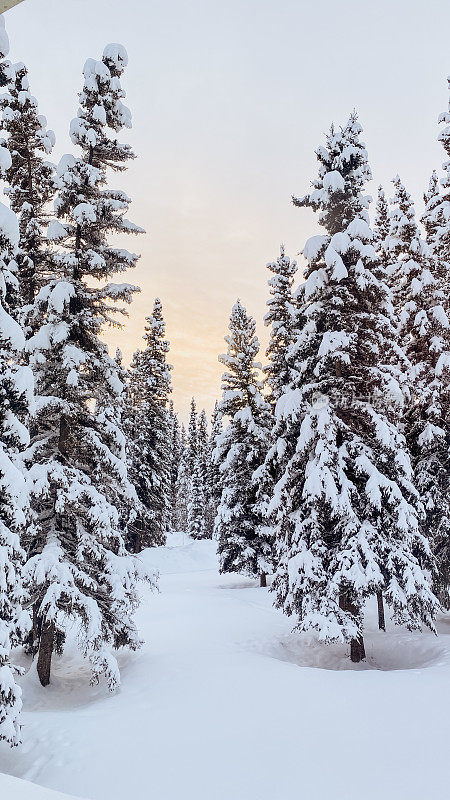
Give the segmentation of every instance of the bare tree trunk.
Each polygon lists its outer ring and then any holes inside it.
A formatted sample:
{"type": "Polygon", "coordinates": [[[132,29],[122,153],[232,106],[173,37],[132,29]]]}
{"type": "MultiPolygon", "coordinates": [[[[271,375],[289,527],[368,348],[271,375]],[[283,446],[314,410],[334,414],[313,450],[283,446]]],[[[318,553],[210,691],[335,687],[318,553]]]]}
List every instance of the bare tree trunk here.
{"type": "Polygon", "coordinates": [[[364,642],[362,635],[356,639],[351,640],[350,656],[353,663],[358,663],[366,658],[364,642]]]}
{"type": "Polygon", "coordinates": [[[384,605],[382,592],[380,590],[377,594],[378,618],[379,629],[384,631],[386,630],[385,619],[384,605]]]}
{"type": "MultiPolygon", "coordinates": [[[[358,663],[365,658],[365,650],[363,638],[361,634],[360,636],[351,640],[350,651],[351,662],[358,663]]],[[[355,616],[357,615],[357,607],[350,601],[345,593],[341,593],[339,597],[339,605],[341,609],[350,613],[355,616]]]]}
{"type": "Polygon", "coordinates": [[[260,587],[267,587],[267,576],[265,572],[262,572],[260,576],[260,587]]]}
{"type": "Polygon", "coordinates": [[[45,687],[50,683],[51,661],[54,647],[55,627],[54,622],[48,623],[43,622],[41,633],[37,666],[37,670],[41,685],[45,687]]]}

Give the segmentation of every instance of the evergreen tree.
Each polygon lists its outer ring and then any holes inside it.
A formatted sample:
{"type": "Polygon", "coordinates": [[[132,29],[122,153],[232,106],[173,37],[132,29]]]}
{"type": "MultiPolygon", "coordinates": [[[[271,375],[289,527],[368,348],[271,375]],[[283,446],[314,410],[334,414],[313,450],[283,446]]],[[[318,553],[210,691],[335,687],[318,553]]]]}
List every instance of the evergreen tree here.
{"type": "MultiPolygon", "coordinates": [[[[422,242],[417,224],[412,222],[413,208],[410,212],[410,226],[401,228],[397,239],[403,244],[397,275],[402,276],[400,299],[400,329],[404,350],[410,362],[409,378],[412,389],[412,400],[405,416],[404,425],[415,469],[416,483],[425,507],[424,531],[429,537],[438,560],[438,572],[435,589],[443,605],[450,607],[450,339],[449,241],[448,214],[450,210],[450,194],[440,195],[437,174],[433,172],[425,198],[426,208],[422,220],[425,228],[428,247],[422,242]]],[[[450,153],[450,133],[445,129],[439,138],[450,153]]],[[[443,121],[450,122],[450,115],[443,115],[443,121]]],[[[446,189],[449,185],[447,177],[442,182],[446,189]]]]}
{"type": "Polygon", "coordinates": [[[222,495],[215,522],[215,537],[217,538],[221,572],[236,572],[261,578],[261,585],[265,585],[267,573],[271,571],[272,561],[272,531],[260,513],[257,495],[257,485],[253,480],[253,474],[263,463],[271,426],[270,407],[261,394],[263,386],[257,375],[262,366],[256,360],[259,350],[259,343],[255,334],[256,324],[238,299],[232,310],[229,326],[230,334],[224,338],[228,346],[227,353],[218,357],[227,369],[222,378],[223,398],[219,406],[220,414],[228,418],[228,425],[217,440],[216,456],[222,475],[222,495]]]}
{"type": "Polygon", "coordinates": [[[198,452],[198,418],[195,399],[191,397],[190,412],[190,416],[187,435],[188,459],[190,469],[192,473],[193,471],[198,452]]]}
{"type": "Polygon", "coordinates": [[[128,432],[131,439],[130,452],[130,477],[136,489],[141,508],[131,527],[131,544],[134,552],[139,552],[145,547],[164,544],[170,527],[171,505],[171,455],[170,422],[168,412],[168,396],[171,391],[170,366],[166,360],[170,346],[165,337],[165,323],[163,318],[161,301],[156,297],[152,315],[147,317],[144,337],[145,349],[135,353],[131,366],[130,375],[128,414],[128,432]]]}
{"type": "MultiPolygon", "coordinates": [[[[20,742],[21,689],[15,684],[14,671],[10,661],[11,649],[23,638],[25,625],[21,605],[23,598],[21,568],[24,556],[20,541],[28,516],[28,500],[24,477],[16,462],[18,452],[28,445],[28,431],[25,425],[32,396],[33,379],[29,369],[20,365],[20,358],[25,342],[22,330],[10,314],[12,300],[17,294],[17,265],[15,260],[19,235],[17,219],[12,212],[0,203],[0,740],[6,740],[11,746],[20,742]]],[[[0,47],[2,42],[0,29],[0,47]]]]}
{"type": "MultiPolygon", "coordinates": [[[[183,469],[187,471],[188,479],[187,514],[187,529],[190,535],[194,538],[203,538],[205,534],[204,507],[205,507],[205,489],[203,479],[203,473],[201,455],[201,448],[199,440],[199,419],[197,411],[195,399],[191,398],[190,415],[187,437],[187,445],[185,457],[186,465],[183,469]]],[[[185,476],[182,477],[184,482],[185,476]]]]}
{"type": "Polygon", "coordinates": [[[181,426],[181,455],[177,473],[176,490],[176,502],[175,525],[176,530],[181,531],[187,531],[188,527],[188,514],[189,494],[190,478],[191,474],[189,464],[189,450],[187,444],[187,437],[184,425],[181,426]]]}
{"type": "Polygon", "coordinates": [[[6,185],[5,193],[9,198],[11,207],[18,217],[20,235],[17,259],[20,289],[21,305],[30,307],[34,300],[37,289],[46,283],[51,276],[52,262],[46,232],[48,221],[48,205],[54,194],[54,168],[46,159],[53,147],[55,139],[53,132],[47,130],[45,117],[39,115],[37,102],[30,92],[27,69],[23,63],[12,65],[9,91],[1,96],[2,121],[1,126],[7,137],[7,145],[11,158],[11,163],[5,174],[6,185]]]}
{"type": "Polygon", "coordinates": [[[178,416],[174,410],[173,400],[171,400],[169,406],[169,414],[168,418],[169,424],[170,454],[170,526],[172,530],[177,530],[177,484],[178,474],[183,448],[181,436],[181,431],[178,416]]]}
{"type": "Polygon", "coordinates": [[[31,446],[28,455],[33,506],[39,519],[36,532],[27,543],[28,555],[25,577],[33,608],[34,626],[29,648],[38,653],[37,668],[42,685],[49,684],[53,651],[62,652],[68,627],[78,622],[80,650],[91,660],[94,680],[103,671],[112,689],[120,680],[118,665],[109,648],[127,646],[135,649],[140,644],[132,613],[138,605],[137,581],[146,577],[140,562],[127,554],[125,547],[126,507],[130,518],[134,511],[135,493],[127,474],[124,439],[119,420],[104,412],[118,407],[123,389],[115,364],[99,335],[104,324],[118,324],[113,315],[116,300],[130,300],[135,289],[127,284],[98,283],[136,264],[137,256],[110,244],[109,235],[140,231],[124,217],[130,201],[123,191],[107,188],[107,171],[122,170],[133,154],[129,145],[119,143],[115,135],[122,127],[130,127],[130,113],[122,103],[121,74],[127,62],[126,50],[118,45],[108,45],[101,61],[87,60],[78,116],[70,125],[71,137],[80,155],[63,157],[59,166],[55,207],[59,223],[53,232],[60,244],[55,258],[59,276],[38,292],[33,314],[40,327],[27,342],[38,395],[31,446]]]}
{"type": "Polygon", "coordinates": [[[430,178],[428,190],[423,197],[425,206],[425,210],[421,220],[424,226],[426,233],[426,240],[433,253],[439,242],[439,230],[443,221],[441,213],[442,212],[441,203],[442,200],[439,189],[439,180],[436,171],[433,172],[430,178]]]}
{"type": "Polygon", "coordinates": [[[205,537],[205,525],[204,521],[205,503],[204,487],[202,473],[202,467],[200,457],[197,453],[194,461],[193,470],[190,477],[189,488],[189,497],[187,507],[187,515],[188,531],[190,536],[195,539],[200,539],[205,537]]]}
{"type": "Polygon", "coordinates": [[[400,325],[400,332],[404,327],[406,319],[410,316],[412,308],[409,301],[420,291],[419,287],[415,287],[415,279],[418,275],[422,281],[428,279],[431,285],[433,281],[430,271],[431,264],[430,249],[422,239],[416,222],[414,205],[410,195],[397,175],[393,181],[395,192],[391,202],[388,233],[385,240],[390,262],[387,271],[388,278],[393,294],[393,299],[400,325]]]}
{"type": "Polygon", "coordinates": [[[323,642],[350,641],[352,661],[364,659],[363,607],[367,598],[382,591],[396,621],[416,630],[423,623],[434,629],[433,617],[439,605],[430,588],[427,573],[434,566],[429,544],[419,529],[419,504],[404,438],[397,428],[402,392],[393,367],[395,343],[392,310],[383,269],[375,254],[373,234],[368,223],[368,198],[363,194],[364,184],[371,177],[365,148],[360,139],[361,128],[354,114],[342,130],[331,129],[325,147],[318,148],[319,173],[311,193],[294,201],[297,206],[314,208],[327,234],[310,238],[303,251],[308,263],[299,297],[299,320],[301,328],[295,347],[296,355],[292,382],[277,405],[275,441],[267,459],[278,458],[283,468],[270,508],[276,514],[278,567],[274,583],[277,605],[289,615],[297,614],[299,631],[315,630],[323,642]]]}
{"type": "Polygon", "coordinates": [[[378,193],[374,229],[374,244],[376,248],[377,254],[384,268],[388,268],[391,260],[388,245],[388,239],[390,230],[390,216],[389,207],[383,187],[380,185],[378,188],[378,193]]]}
{"type": "Polygon", "coordinates": [[[267,383],[271,391],[270,401],[274,406],[290,379],[290,371],[288,361],[288,354],[294,338],[295,310],[295,304],[292,292],[294,277],[297,270],[297,263],[288,257],[282,244],[277,262],[268,263],[267,267],[272,273],[269,283],[271,298],[267,303],[269,310],[264,318],[265,324],[271,326],[270,340],[266,355],[269,360],[269,365],[264,369],[267,376],[267,383]]]}
{"type": "Polygon", "coordinates": [[[207,454],[206,491],[207,495],[205,519],[205,533],[208,538],[212,538],[214,530],[214,524],[222,492],[222,485],[220,469],[218,464],[215,458],[215,454],[219,436],[222,434],[222,415],[220,411],[218,402],[216,401],[211,419],[211,432],[208,440],[207,449],[207,454]]]}
{"type": "MultiPolygon", "coordinates": [[[[426,205],[425,212],[422,219],[427,233],[427,242],[432,248],[434,254],[441,266],[446,265],[445,270],[450,270],[450,100],[448,110],[439,116],[439,124],[443,123],[443,127],[439,134],[438,139],[443,145],[447,158],[443,164],[444,176],[440,182],[444,193],[439,193],[437,175],[433,172],[427,194],[425,196],[426,205]]],[[[450,75],[448,79],[448,87],[450,93],[450,75]]]]}
{"type": "MultiPolygon", "coordinates": [[[[423,524],[424,534],[429,537],[438,559],[439,572],[436,583],[436,589],[441,600],[446,606],[450,606],[450,466],[449,453],[450,431],[450,296],[445,274],[431,247],[423,241],[415,219],[414,204],[397,177],[394,182],[396,190],[391,215],[391,236],[397,259],[392,268],[392,277],[396,307],[398,311],[400,344],[408,363],[407,382],[409,390],[409,399],[403,421],[403,426],[413,463],[416,485],[425,509],[423,524]]],[[[432,179],[430,197],[434,194],[437,183],[432,179]]]]}

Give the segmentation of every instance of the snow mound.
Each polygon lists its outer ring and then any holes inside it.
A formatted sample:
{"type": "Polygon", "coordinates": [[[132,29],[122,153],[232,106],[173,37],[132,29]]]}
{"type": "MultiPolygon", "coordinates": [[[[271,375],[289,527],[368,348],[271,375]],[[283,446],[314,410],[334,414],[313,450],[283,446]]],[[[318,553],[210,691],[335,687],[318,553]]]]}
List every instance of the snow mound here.
{"type": "Polygon", "coordinates": [[[216,543],[210,540],[193,540],[186,534],[178,532],[168,534],[166,546],[150,548],[142,552],[140,556],[146,567],[157,571],[162,575],[178,574],[209,570],[213,570],[217,567],[216,548],[216,543]]]}
{"type": "Polygon", "coordinates": [[[0,796],[6,800],[76,800],[73,796],[54,791],[38,785],[6,775],[0,773],[0,796]]]}

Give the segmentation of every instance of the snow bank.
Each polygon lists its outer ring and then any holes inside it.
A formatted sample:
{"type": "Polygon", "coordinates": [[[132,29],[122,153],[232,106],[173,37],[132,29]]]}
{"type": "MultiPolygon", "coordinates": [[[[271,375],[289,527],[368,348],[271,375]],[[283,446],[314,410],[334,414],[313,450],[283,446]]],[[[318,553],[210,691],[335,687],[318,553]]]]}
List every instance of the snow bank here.
{"type": "MultiPolygon", "coordinates": [[[[34,668],[21,680],[24,690],[23,747],[0,747],[0,768],[89,800],[275,800],[298,798],[322,800],[363,800],[440,800],[448,796],[448,721],[450,717],[450,613],[438,620],[439,636],[394,627],[387,614],[387,632],[378,631],[375,597],[368,603],[366,633],[367,662],[351,664],[347,645],[320,646],[312,636],[292,633],[293,621],[272,607],[273,597],[254,580],[237,575],[218,575],[214,541],[192,541],[186,534],[170,534],[167,546],[141,552],[142,561],[161,572],[160,594],[143,589],[144,601],[137,613],[138,627],[146,643],[137,653],[119,652],[122,681],[121,691],[111,696],[106,685],[89,686],[90,669],[75,647],[56,660],[53,683],[43,691],[34,668]],[[350,762],[348,730],[352,733],[350,762]]],[[[68,800],[68,796],[0,775],[0,800],[68,800]]],[[[25,657],[17,663],[30,666],[25,657]]]]}
{"type": "Polygon", "coordinates": [[[6,800],[76,800],[72,796],[51,790],[11,776],[0,773],[0,797],[6,800]]]}

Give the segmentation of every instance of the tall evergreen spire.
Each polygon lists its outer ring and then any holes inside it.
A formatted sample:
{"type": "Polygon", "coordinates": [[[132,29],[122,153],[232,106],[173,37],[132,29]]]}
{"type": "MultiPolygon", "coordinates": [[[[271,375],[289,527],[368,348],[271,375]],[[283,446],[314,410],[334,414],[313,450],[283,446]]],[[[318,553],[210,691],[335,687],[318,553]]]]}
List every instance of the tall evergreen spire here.
{"type": "Polygon", "coordinates": [[[119,143],[115,135],[124,127],[130,127],[130,113],[123,104],[120,76],[127,61],[125,49],[117,44],[106,47],[101,61],[86,61],[78,116],[71,122],[70,133],[78,154],[63,157],[58,168],[55,210],[60,224],[52,231],[59,245],[55,258],[58,276],[40,290],[35,301],[34,322],[39,324],[27,345],[39,395],[29,456],[33,506],[39,516],[37,530],[28,543],[29,558],[24,572],[34,611],[33,649],[38,651],[37,671],[43,686],[50,682],[52,653],[63,648],[67,630],[76,618],[80,623],[79,649],[90,659],[95,677],[104,672],[112,689],[120,683],[117,663],[109,649],[125,646],[138,647],[140,643],[132,615],[138,604],[137,581],[146,576],[140,563],[125,552],[124,530],[135,508],[135,492],[128,479],[124,438],[119,419],[112,416],[112,410],[119,406],[123,387],[118,375],[118,366],[99,337],[105,323],[117,325],[115,301],[130,301],[135,287],[108,282],[113,275],[135,265],[137,256],[111,243],[110,235],[141,231],[124,217],[131,201],[124,192],[107,187],[109,171],[123,170],[133,154],[129,145],[119,143]]]}
{"type": "Polygon", "coordinates": [[[376,247],[377,254],[383,266],[387,268],[390,262],[390,258],[388,246],[388,242],[390,223],[389,207],[383,187],[380,185],[378,188],[374,229],[374,243],[376,247]]]}
{"type": "Polygon", "coordinates": [[[272,531],[260,512],[257,488],[254,474],[264,461],[271,424],[270,409],[262,394],[263,385],[259,378],[260,363],[256,360],[259,350],[255,321],[238,300],[232,310],[229,326],[229,335],[225,337],[227,352],[218,358],[227,367],[222,377],[223,398],[219,406],[220,414],[228,419],[228,424],[218,437],[215,457],[222,475],[222,495],[215,522],[215,537],[217,538],[221,572],[236,572],[256,577],[260,576],[264,586],[266,573],[271,571],[272,561],[272,531]]]}
{"type": "Polygon", "coordinates": [[[164,544],[170,527],[171,505],[171,449],[168,398],[172,390],[170,374],[172,367],[166,362],[170,346],[165,336],[165,323],[163,318],[161,301],[156,297],[152,314],[146,318],[144,338],[145,349],[135,352],[130,370],[130,383],[128,397],[128,417],[127,428],[130,439],[130,478],[136,488],[141,508],[131,526],[132,549],[135,553],[148,546],[164,544]]]}
{"type": "Polygon", "coordinates": [[[268,263],[267,267],[272,274],[269,284],[271,298],[266,302],[269,309],[265,316],[264,321],[267,326],[271,326],[270,342],[266,352],[269,363],[265,370],[267,377],[267,382],[271,392],[270,400],[274,405],[283,392],[283,387],[289,382],[290,374],[288,359],[288,354],[294,338],[295,313],[295,305],[292,291],[294,276],[297,270],[297,264],[286,255],[284,245],[280,246],[280,255],[275,262],[268,263]]]}

